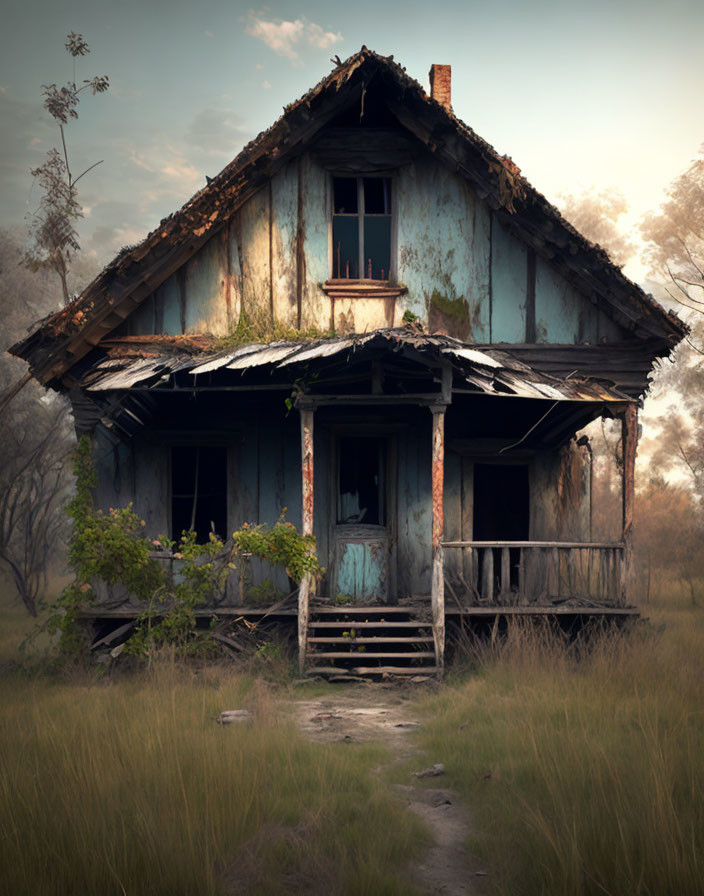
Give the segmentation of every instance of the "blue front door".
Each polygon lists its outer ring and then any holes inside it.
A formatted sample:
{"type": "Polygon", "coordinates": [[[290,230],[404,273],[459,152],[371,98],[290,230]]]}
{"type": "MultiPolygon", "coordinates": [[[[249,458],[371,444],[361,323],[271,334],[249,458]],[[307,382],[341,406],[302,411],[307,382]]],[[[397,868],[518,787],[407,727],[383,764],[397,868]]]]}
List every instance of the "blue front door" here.
{"type": "Polygon", "coordinates": [[[340,600],[346,598],[357,604],[387,602],[389,597],[390,539],[387,475],[389,440],[386,436],[353,434],[340,436],[337,443],[337,486],[336,523],[333,533],[334,572],[333,577],[334,598],[340,600]]]}
{"type": "Polygon", "coordinates": [[[342,525],[335,528],[335,553],[336,591],[334,596],[339,599],[346,597],[356,604],[387,602],[388,596],[389,552],[389,539],[387,531],[381,526],[359,527],[342,525]]]}

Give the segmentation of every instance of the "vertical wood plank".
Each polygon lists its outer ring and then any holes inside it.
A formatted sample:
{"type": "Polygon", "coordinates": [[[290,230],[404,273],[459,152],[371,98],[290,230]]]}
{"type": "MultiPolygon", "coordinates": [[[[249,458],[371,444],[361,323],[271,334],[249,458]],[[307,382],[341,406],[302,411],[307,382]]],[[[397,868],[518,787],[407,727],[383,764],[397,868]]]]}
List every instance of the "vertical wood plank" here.
{"type": "Polygon", "coordinates": [[[536,312],[535,308],[536,286],[536,258],[534,250],[529,249],[526,258],[526,303],[525,307],[526,313],[526,343],[536,343],[536,312]]]}
{"type": "Polygon", "coordinates": [[[502,604],[509,605],[511,601],[510,570],[510,549],[506,547],[501,549],[501,584],[502,604]]]}
{"type": "MultiPolygon", "coordinates": [[[[461,459],[461,538],[465,541],[471,541],[473,537],[473,489],[474,463],[464,455],[461,459]]],[[[461,553],[463,560],[461,571],[462,576],[469,586],[471,599],[476,601],[478,597],[477,564],[476,552],[472,549],[462,549],[461,553]]]]}
{"type": "Polygon", "coordinates": [[[444,582],[442,537],[443,531],[444,456],[444,427],[445,405],[432,405],[431,409],[432,415],[432,546],[433,553],[431,599],[433,622],[433,632],[438,674],[442,674],[444,666],[445,634],[444,582]]]}
{"type": "Polygon", "coordinates": [[[551,573],[549,586],[550,596],[555,597],[559,597],[560,593],[560,566],[559,549],[553,548],[551,551],[550,565],[551,569],[551,573]]]}
{"type": "Polygon", "coordinates": [[[527,602],[527,597],[526,588],[527,584],[526,579],[526,557],[528,549],[520,547],[519,566],[519,604],[523,604],[527,602]]]}
{"type": "Polygon", "coordinates": [[[471,587],[473,599],[477,601],[480,601],[479,580],[479,554],[478,549],[472,547],[469,551],[470,562],[469,563],[469,582],[471,587]]]}
{"type": "Polygon", "coordinates": [[[627,603],[627,591],[633,560],[633,548],[632,533],[634,498],[635,463],[637,447],[638,431],[638,412],[636,402],[630,402],[627,407],[622,419],[622,445],[623,467],[622,506],[622,539],[625,546],[623,563],[624,569],[619,592],[616,596],[616,602],[623,606],[627,603]]]}
{"type": "Polygon", "coordinates": [[[567,552],[569,596],[574,598],[576,589],[576,579],[575,556],[575,552],[571,547],[567,552]]]}
{"type": "Polygon", "coordinates": [[[481,591],[483,599],[490,603],[494,603],[494,557],[492,548],[483,548],[482,577],[482,587],[481,591]]]}
{"type": "MultiPolygon", "coordinates": [[[[461,458],[459,454],[448,450],[445,455],[444,470],[444,488],[443,511],[444,518],[443,533],[443,541],[462,541],[461,474],[461,458]]],[[[463,549],[453,549],[444,553],[444,576],[446,581],[456,587],[462,579],[463,549]]]]}
{"type": "MultiPolygon", "coordinates": [[[[300,410],[301,422],[301,462],[302,484],[302,535],[313,535],[314,485],[314,413],[312,408],[302,406],[300,410]]],[[[307,639],[309,608],[309,595],[312,583],[310,574],[306,574],[300,584],[298,598],[298,635],[299,657],[299,674],[304,672],[307,647],[307,639]]]]}

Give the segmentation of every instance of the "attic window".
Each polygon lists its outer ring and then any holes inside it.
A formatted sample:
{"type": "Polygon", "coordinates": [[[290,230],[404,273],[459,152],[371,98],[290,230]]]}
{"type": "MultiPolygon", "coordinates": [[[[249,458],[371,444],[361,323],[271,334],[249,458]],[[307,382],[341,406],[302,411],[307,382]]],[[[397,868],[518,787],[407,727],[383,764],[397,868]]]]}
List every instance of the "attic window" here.
{"type": "Polygon", "coordinates": [[[333,182],[333,266],[332,277],[338,279],[365,279],[386,281],[390,279],[391,249],[391,177],[334,177],[333,182]]]}
{"type": "Polygon", "coordinates": [[[171,450],[171,528],[172,538],[179,539],[184,531],[196,531],[198,543],[207,542],[211,531],[222,538],[227,537],[227,492],[226,488],[227,474],[226,447],[222,446],[174,446],[171,450]]]}

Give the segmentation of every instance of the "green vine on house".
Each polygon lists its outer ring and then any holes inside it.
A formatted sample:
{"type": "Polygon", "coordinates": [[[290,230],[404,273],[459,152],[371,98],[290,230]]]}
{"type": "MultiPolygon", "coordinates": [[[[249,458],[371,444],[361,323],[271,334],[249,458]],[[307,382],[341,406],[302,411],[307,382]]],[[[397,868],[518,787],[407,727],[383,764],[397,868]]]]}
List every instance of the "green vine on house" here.
{"type": "Polygon", "coordinates": [[[63,592],[56,605],[49,629],[60,632],[61,654],[77,656],[88,648],[87,638],[80,624],[81,610],[97,602],[96,581],[104,582],[110,595],[116,585],[147,606],[138,616],[135,629],[123,648],[126,654],[148,659],[160,648],[172,645],[181,656],[208,655],[220,650],[209,630],[198,630],[196,611],[223,594],[230,571],[239,568],[242,575],[245,557],[255,556],[284,569],[291,580],[299,584],[307,573],[317,580],[323,572],[315,553],[315,537],[301,535],[293,524],[285,520],[285,510],[273,526],[244,524],[227,544],[212,533],[205,544],[198,543],[195,531],[184,531],[177,542],[160,535],[155,541],[144,534],[145,523],[128,503],[126,508],[95,509],[93,499],[96,476],[89,438],[82,437],[74,455],[75,494],[66,511],[73,524],[68,556],[76,578],[63,592]],[[178,582],[172,585],[154,554],[157,549],[180,562],[178,582]]]}

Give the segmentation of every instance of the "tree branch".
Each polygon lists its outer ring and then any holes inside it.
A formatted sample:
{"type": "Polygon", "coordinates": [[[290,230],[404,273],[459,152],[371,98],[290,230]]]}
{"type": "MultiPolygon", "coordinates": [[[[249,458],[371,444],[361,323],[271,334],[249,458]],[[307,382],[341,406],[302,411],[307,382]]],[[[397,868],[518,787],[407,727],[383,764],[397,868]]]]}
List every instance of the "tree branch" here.
{"type": "Polygon", "coordinates": [[[79,180],[93,169],[103,162],[105,160],[100,160],[92,165],[80,174],[73,183],[74,188],[79,180]]]}

